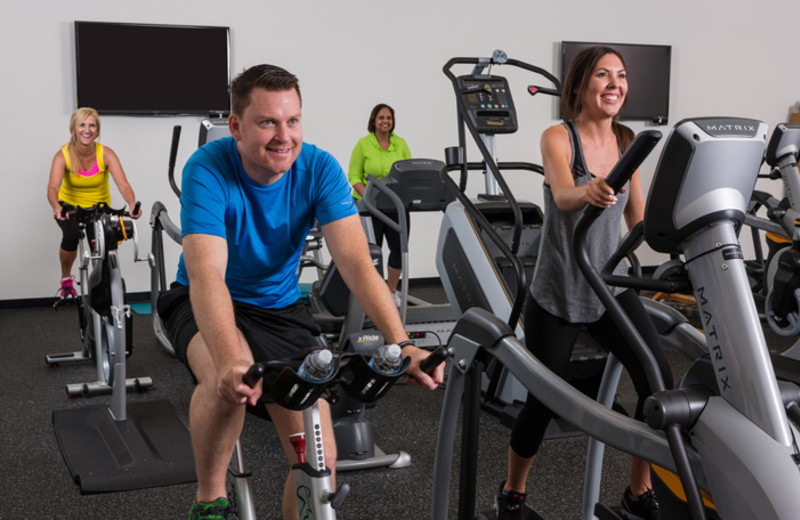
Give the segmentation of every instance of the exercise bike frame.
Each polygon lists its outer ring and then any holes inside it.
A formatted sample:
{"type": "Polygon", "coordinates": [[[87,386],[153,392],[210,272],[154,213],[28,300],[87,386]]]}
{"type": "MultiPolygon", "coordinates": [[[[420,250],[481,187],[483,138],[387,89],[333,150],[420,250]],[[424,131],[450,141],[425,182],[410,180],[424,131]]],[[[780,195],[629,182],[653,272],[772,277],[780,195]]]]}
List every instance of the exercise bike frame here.
{"type": "Polygon", "coordinates": [[[130,316],[130,306],[125,303],[124,286],[121,273],[118,247],[121,242],[131,239],[134,245],[134,261],[142,261],[138,256],[138,240],[135,221],[125,217],[129,214],[125,208],[113,209],[103,202],[88,208],[77,207],[73,210],[62,212],[66,217],[76,219],[81,230],[80,253],[80,295],[77,300],[83,350],[75,353],[49,355],[46,359],[50,365],[94,360],[97,368],[97,380],[92,382],[66,384],[66,392],[69,397],[112,395],[110,410],[115,420],[121,421],[126,419],[126,402],[125,393],[130,390],[143,391],[154,384],[150,377],[126,378],[126,358],[128,354],[126,319],[130,316]],[[86,247],[88,225],[92,227],[94,240],[86,247]],[[101,285],[97,287],[90,287],[93,277],[100,277],[101,285]],[[99,295],[101,291],[107,294],[99,295]]]}
{"type": "MultiPolygon", "coordinates": [[[[373,369],[366,358],[359,354],[339,352],[333,352],[333,372],[323,381],[311,381],[300,376],[297,371],[301,360],[277,360],[266,363],[255,363],[244,376],[245,382],[252,387],[263,377],[265,390],[270,392],[278,404],[288,409],[302,411],[304,427],[301,444],[295,444],[296,434],[291,436],[299,461],[291,466],[295,486],[299,517],[308,520],[334,520],[350,489],[350,485],[343,483],[334,491],[331,478],[331,470],[325,465],[324,448],[321,432],[321,418],[318,402],[320,398],[335,399],[339,389],[366,403],[375,402],[386,394],[396,381],[403,377],[410,364],[410,358],[405,358],[401,368],[393,374],[386,374],[373,369]],[[305,450],[305,442],[311,442],[313,449],[305,450]],[[312,455],[310,461],[305,460],[306,451],[312,455]]],[[[245,470],[240,450],[235,450],[229,474],[233,479],[233,486],[238,513],[241,520],[255,520],[249,471],[245,470]]],[[[436,365],[444,359],[439,355],[436,365]]]]}

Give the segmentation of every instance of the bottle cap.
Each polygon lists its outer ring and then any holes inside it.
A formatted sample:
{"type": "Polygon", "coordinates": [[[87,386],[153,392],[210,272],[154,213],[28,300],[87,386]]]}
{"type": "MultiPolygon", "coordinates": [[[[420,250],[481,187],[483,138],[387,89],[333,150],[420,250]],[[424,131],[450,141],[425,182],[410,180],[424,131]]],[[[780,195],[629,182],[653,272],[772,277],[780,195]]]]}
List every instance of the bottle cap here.
{"type": "Polygon", "coordinates": [[[400,358],[401,356],[401,348],[396,344],[390,344],[386,350],[386,357],[391,359],[400,358]]]}
{"type": "Polygon", "coordinates": [[[332,360],[332,353],[329,349],[326,349],[319,351],[318,358],[318,360],[321,364],[326,365],[330,364],[332,360]]]}

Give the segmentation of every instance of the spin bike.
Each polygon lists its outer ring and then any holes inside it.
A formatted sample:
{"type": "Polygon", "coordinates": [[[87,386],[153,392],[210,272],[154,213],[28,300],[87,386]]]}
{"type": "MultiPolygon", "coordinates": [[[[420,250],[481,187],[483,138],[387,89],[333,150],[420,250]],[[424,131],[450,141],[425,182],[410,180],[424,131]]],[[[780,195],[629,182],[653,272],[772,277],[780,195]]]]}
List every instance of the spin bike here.
{"type": "MultiPolygon", "coordinates": [[[[321,432],[321,420],[318,403],[319,398],[334,400],[338,398],[337,393],[342,390],[355,399],[367,403],[371,403],[384,396],[395,382],[404,376],[411,359],[405,358],[401,367],[389,375],[370,366],[369,359],[359,354],[331,351],[332,370],[323,380],[314,380],[304,377],[297,372],[303,360],[277,360],[266,363],[255,363],[245,375],[245,382],[252,387],[263,377],[264,383],[264,392],[270,394],[280,406],[292,410],[302,411],[304,431],[290,436],[290,440],[298,457],[298,462],[292,465],[292,476],[295,484],[299,518],[311,520],[335,519],[351,487],[344,483],[334,490],[331,479],[331,471],[325,464],[324,449],[321,432]]],[[[229,472],[235,502],[240,520],[255,520],[250,473],[244,468],[243,461],[234,456],[229,472]]]]}
{"type": "MultiPolygon", "coordinates": [[[[126,378],[125,361],[132,351],[132,333],[130,307],[125,303],[124,281],[121,273],[118,249],[121,242],[133,240],[135,262],[145,260],[138,257],[138,238],[135,221],[127,217],[128,211],[124,208],[115,210],[103,202],[87,208],[78,207],[71,211],[62,210],[62,215],[76,220],[81,231],[79,278],[80,295],[76,298],[82,350],[46,356],[46,362],[52,366],[93,361],[96,365],[97,379],[91,382],[66,384],[66,392],[69,397],[90,397],[113,394],[115,415],[124,417],[125,391],[146,391],[153,383],[150,377],[126,378]]],[[[138,211],[138,201],[134,211],[138,211]]]]}
{"type": "MultiPolygon", "coordinates": [[[[683,256],[684,265],[703,320],[709,355],[696,359],[675,390],[656,391],[645,404],[645,424],[619,414],[582,394],[550,371],[526,350],[505,322],[480,309],[470,309],[458,324],[450,342],[453,356],[437,442],[432,519],[446,519],[452,453],[459,402],[474,369],[486,357],[494,358],[508,368],[537,399],[593,438],[653,463],[653,480],[661,505],[660,518],[725,519],[795,519],[800,508],[800,452],[798,437],[800,391],[796,385],[776,380],[752,295],[736,230],[742,224],[766,143],[767,125],[758,121],[734,118],[700,118],[681,121],[674,127],[664,147],[648,197],[644,221],[632,229],[619,248],[635,249],[644,239],[655,251],[683,256]],[[676,469],[681,479],[673,495],[665,478],[676,469]]],[[[657,364],[626,314],[617,304],[607,284],[669,291],[670,282],[613,276],[613,264],[600,273],[588,261],[585,236],[602,209],[588,207],[576,228],[573,243],[579,266],[621,331],[637,352],[652,388],[664,388],[657,364]]],[[[661,135],[657,131],[642,131],[607,179],[616,192],[624,185],[661,135]]],[[[614,512],[598,504],[584,511],[584,518],[619,519],[614,512]]],[[[477,446],[477,428],[466,432],[477,446]]],[[[471,510],[460,517],[471,518],[471,510]]]]}

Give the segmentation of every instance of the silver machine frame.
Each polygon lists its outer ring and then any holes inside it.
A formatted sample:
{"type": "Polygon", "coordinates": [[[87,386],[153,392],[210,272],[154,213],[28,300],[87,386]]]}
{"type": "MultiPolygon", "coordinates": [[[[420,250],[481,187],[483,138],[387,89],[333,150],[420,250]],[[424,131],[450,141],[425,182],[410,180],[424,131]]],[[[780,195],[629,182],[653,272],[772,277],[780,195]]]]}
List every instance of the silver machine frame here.
{"type": "MultiPolygon", "coordinates": [[[[651,187],[644,223],[644,238],[655,251],[681,254],[700,310],[709,357],[714,393],[701,402],[694,416],[683,426],[685,455],[697,486],[712,495],[718,516],[727,520],[763,519],[786,520],[796,518],[800,507],[800,453],[797,427],[788,419],[787,412],[800,398],[797,386],[777,381],[746,274],[738,234],[764,152],[767,128],[763,122],[736,118],[696,118],[676,123],[665,145],[651,187]]],[[[448,516],[452,464],[457,423],[463,400],[465,416],[479,371],[488,357],[504,365],[529,391],[560,416],[596,440],[674,471],[680,469],[666,433],[610,410],[607,406],[584,395],[542,365],[520,342],[506,322],[481,309],[469,309],[458,323],[449,345],[452,357],[438,433],[433,488],[432,519],[441,520],[448,516]]],[[[619,368],[610,365],[605,397],[615,384],[619,368]]],[[[592,511],[596,498],[586,496],[583,519],[594,518],[592,511]]],[[[587,475],[587,481],[599,478],[599,474],[587,475]]]]}

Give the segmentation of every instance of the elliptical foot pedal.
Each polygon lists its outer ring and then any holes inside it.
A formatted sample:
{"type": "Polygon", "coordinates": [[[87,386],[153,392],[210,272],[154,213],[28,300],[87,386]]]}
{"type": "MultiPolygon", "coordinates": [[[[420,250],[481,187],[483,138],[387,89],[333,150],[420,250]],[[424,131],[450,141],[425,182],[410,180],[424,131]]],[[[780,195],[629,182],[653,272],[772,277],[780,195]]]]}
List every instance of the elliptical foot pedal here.
{"type": "MultiPolygon", "coordinates": [[[[534,508],[527,504],[525,504],[522,512],[522,516],[523,520],[545,520],[534,508]]],[[[476,520],[496,520],[497,516],[495,511],[493,509],[492,511],[476,514],[476,520]]]]}
{"type": "Polygon", "coordinates": [[[595,517],[599,520],[624,520],[624,518],[621,514],[619,508],[611,508],[599,503],[595,505],[594,513],[595,517]]]}

